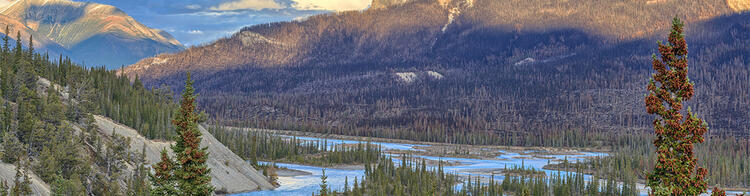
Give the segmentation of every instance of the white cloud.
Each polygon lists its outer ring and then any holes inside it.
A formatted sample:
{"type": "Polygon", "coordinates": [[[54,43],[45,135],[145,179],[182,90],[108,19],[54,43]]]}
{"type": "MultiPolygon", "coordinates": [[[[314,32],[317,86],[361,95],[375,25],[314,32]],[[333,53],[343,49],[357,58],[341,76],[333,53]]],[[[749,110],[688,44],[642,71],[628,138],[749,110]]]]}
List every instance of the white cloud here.
{"type": "Polygon", "coordinates": [[[202,7],[202,6],[195,4],[190,4],[192,5],[187,5],[186,8],[189,9],[194,10],[201,9],[202,7]]]}
{"type": "Polygon", "coordinates": [[[284,7],[273,0],[234,0],[236,1],[231,1],[219,4],[220,5],[209,8],[212,10],[219,11],[241,10],[254,9],[252,10],[273,9],[280,9],[284,7]]]}
{"type": "Polygon", "coordinates": [[[199,12],[189,13],[177,14],[178,15],[195,16],[199,16],[218,17],[227,17],[240,15],[244,15],[246,14],[241,11],[201,11],[199,12]]]}
{"type": "Polygon", "coordinates": [[[293,6],[295,9],[304,10],[325,10],[340,11],[359,10],[363,10],[369,7],[371,0],[294,0],[293,6]]]}
{"type": "Polygon", "coordinates": [[[204,32],[200,30],[192,30],[188,31],[189,34],[193,34],[197,35],[204,34],[204,32]]]}
{"type": "Polygon", "coordinates": [[[8,0],[0,0],[0,8],[2,8],[10,4],[11,2],[8,0]]]}

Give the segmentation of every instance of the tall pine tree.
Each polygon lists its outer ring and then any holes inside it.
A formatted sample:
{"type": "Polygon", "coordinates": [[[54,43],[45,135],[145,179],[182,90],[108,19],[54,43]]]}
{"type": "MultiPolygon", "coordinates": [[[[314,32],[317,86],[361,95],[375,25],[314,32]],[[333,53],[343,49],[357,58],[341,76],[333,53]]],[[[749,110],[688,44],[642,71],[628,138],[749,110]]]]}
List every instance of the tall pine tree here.
{"type": "Polygon", "coordinates": [[[166,150],[161,151],[161,161],[155,165],[155,174],[150,176],[154,188],[151,195],[209,195],[214,191],[214,187],[210,184],[211,180],[210,171],[205,162],[208,156],[207,147],[200,148],[202,134],[198,128],[199,115],[196,111],[196,105],[194,91],[190,74],[188,73],[184,90],[180,102],[180,106],[173,118],[172,122],[177,133],[175,144],[170,147],[176,155],[176,160],[173,162],[169,157],[166,150]]]}
{"type": "Polygon", "coordinates": [[[690,99],[694,93],[694,85],[688,78],[687,44],[684,38],[683,29],[684,25],[678,18],[674,18],[672,28],[666,45],[659,42],[660,59],[654,54],[652,65],[655,72],[647,86],[649,93],[645,99],[648,113],[659,115],[653,122],[656,136],[654,143],[657,149],[657,162],[653,172],[648,175],[647,184],[651,189],[651,195],[698,195],[705,192],[707,188],[706,176],[707,170],[696,165],[697,160],[694,156],[694,143],[700,143],[704,141],[703,135],[707,132],[707,126],[702,119],[698,118],[688,109],[686,119],[681,112],[683,106],[682,102],[690,99]]]}
{"type": "Polygon", "coordinates": [[[198,128],[199,115],[196,111],[196,95],[194,95],[193,82],[188,72],[184,90],[180,102],[180,107],[173,119],[172,123],[176,130],[178,136],[175,144],[172,148],[176,155],[176,161],[178,165],[175,169],[174,175],[177,180],[179,189],[183,195],[210,195],[215,188],[210,184],[211,180],[210,171],[205,162],[208,156],[207,147],[200,148],[201,138],[201,133],[198,128]]]}

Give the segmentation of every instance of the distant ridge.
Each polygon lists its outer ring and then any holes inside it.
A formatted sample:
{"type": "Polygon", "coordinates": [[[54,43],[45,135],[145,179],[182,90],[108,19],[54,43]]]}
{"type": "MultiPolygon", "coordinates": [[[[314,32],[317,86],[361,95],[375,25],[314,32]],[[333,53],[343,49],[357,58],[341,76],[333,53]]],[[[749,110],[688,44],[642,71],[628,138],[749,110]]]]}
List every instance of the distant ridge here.
{"type": "Polygon", "coordinates": [[[304,21],[283,22],[247,27],[234,35],[203,46],[189,49],[180,53],[162,55],[144,59],[122,71],[129,76],[139,75],[146,78],[156,78],[182,71],[191,70],[211,71],[245,67],[282,67],[321,64],[381,63],[390,64],[407,62],[415,64],[445,62],[432,57],[444,57],[449,54],[450,59],[462,61],[468,58],[481,58],[492,55],[497,56],[503,49],[475,39],[473,35],[505,38],[514,34],[539,33],[554,31],[565,31],[583,33],[590,37],[575,37],[582,39],[596,38],[611,43],[648,38],[665,29],[672,17],[679,13],[692,23],[735,12],[725,2],[696,0],[674,1],[670,0],[649,4],[645,1],[622,1],[611,5],[590,1],[564,1],[528,0],[500,1],[488,0],[373,0],[371,10],[314,16],[304,21]],[[464,49],[476,48],[478,52],[469,52],[464,49]],[[516,6],[524,9],[507,9],[516,6]],[[484,47],[488,50],[478,50],[484,47]]]}
{"type": "Polygon", "coordinates": [[[1,8],[0,26],[3,23],[11,25],[11,37],[15,38],[15,32],[20,30],[24,34],[33,34],[35,39],[43,40],[38,45],[52,53],[69,55],[75,60],[85,60],[87,65],[107,65],[113,68],[133,63],[143,58],[163,53],[175,52],[184,49],[183,45],[169,34],[163,31],[145,26],[115,7],[108,5],[93,3],[76,2],[67,0],[16,0],[1,8]]]}
{"type": "Polygon", "coordinates": [[[303,21],[281,22],[247,27],[232,36],[179,52],[144,59],[119,71],[133,79],[136,75],[149,87],[169,86],[179,91],[186,71],[192,72],[204,109],[214,117],[237,122],[250,121],[263,128],[337,131],[342,134],[359,133],[378,135],[405,130],[420,133],[434,132],[436,139],[454,132],[488,131],[510,135],[529,132],[535,137],[567,130],[634,131],[650,130],[652,118],[643,111],[643,96],[651,69],[651,59],[657,40],[664,40],[674,16],[684,19],[691,55],[691,79],[697,82],[697,97],[687,105],[705,117],[715,133],[749,135],[750,104],[742,100],[748,100],[748,55],[750,50],[750,13],[737,13],[747,1],[704,0],[559,1],[539,0],[409,0],[376,0],[371,8],[363,11],[341,12],[312,16],[303,21]]]}

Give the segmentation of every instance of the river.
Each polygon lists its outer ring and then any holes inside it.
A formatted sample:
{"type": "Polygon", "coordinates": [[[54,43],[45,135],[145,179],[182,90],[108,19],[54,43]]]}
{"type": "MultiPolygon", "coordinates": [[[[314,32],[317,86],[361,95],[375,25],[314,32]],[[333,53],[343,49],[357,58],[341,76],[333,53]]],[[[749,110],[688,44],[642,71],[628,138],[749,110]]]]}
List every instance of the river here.
{"type": "MultiPolygon", "coordinates": [[[[559,162],[565,159],[571,162],[579,161],[586,157],[607,156],[607,153],[583,152],[579,152],[566,155],[545,155],[542,157],[530,155],[525,153],[499,151],[503,154],[493,159],[455,158],[449,157],[427,156],[414,156],[417,157],[432,160],[438,160],[456,162],[461,163],[453,166],[444,166],[445,172],[475,176],[481,175],[471,172],[479,170],[511,168],[515,166],[519,167],[534,168],[545,172],[549,175],[555,171],[542,168],[549,163],[559,162]]],[[[298,196],[309,195],[317,192],[320,188],[321,176],[323,168],[319,167],[284,163],[276,163],[277,166],[311,173],[311,175],[305,175],[289,177],[281,176],[278,179],[280,186],[274,190],[252,192],[236,194],[234,195],[249,196],[278,195],[298,196]]],[[[360,169],[339,169],[327,168],[326,173],[328,184],[333,190],[343,190],[345,178],[351,187],[355,177],[360,180],[364,174],[364,170],[360,169]]],[[[369,142],[372,144],[381,146],[383,150],[399,150],[424,151],[416,147],[429,145],[379,142],[369,142]]],[[[297,139],[308,141],[326,141],[331,149],[334,145],[346,144],[354,144],[361,143],[362,141],[331,139],[325,139],[310,137],[297,137],[297,139]]],[[[398,164],[400,161],[398,157],[394,157],[394,162],[398,164]]],[[[496,180],[502,180],[502,176],[496,176],[496,180]]],[[[486,174],[480,176],[489,177],[486,174]]]]}

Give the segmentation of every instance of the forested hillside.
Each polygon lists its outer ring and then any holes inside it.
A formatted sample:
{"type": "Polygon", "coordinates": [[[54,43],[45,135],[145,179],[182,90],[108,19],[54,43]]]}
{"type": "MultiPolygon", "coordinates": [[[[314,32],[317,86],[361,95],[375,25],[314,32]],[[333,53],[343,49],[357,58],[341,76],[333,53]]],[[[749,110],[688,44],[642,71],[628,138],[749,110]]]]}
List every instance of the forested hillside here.
{"type": "Polygon", "coordinates": [[[52,60],[47,55],[36,53],[31,41],[25,49],[20,39],[14,45],[9,43],[10,38],[4,35],[0,50],[0,90],[2,106],[0,110],[0,130],[2,138],[2,150],[0,154],[3,163],[15,165],[15,177],[3,179],[4,187],[0,187],[0,192],[22,195],[35,194],[106,195],[121,194],[140,195],[147,194],[149,187],[147,178],[149,170],[145,167],[145,152],[139,153],[127,151],[131,146],[129,138],[114,134],[103,134],[95,124],[93,114],[104,115],[129,126],[137,127],[150,138],[167,138],[171,135],[169,125],[170,113],[175,107],[169,96],[144,88],[138,83],[131,85],[130,81],[102,68],[87,69],[73,63],[67,58],[52,60]],[[34,183],[34,190],[29,185],[33,183],[28,176],[39,176],[34,183]]]}
{"type": "Polygon", "coordinates": [[[188,70],[217,71],[230,68],[265,67],[332,66],[342,69],[363,69],[401,67],[419,67],[437,64],[448,66],[453,63],[472,61],[499,61],[505,63],[514,63],[529,57],[541,59],[568,54],[584,48],[599,48],[601,44],[653,38],[656,32],[664,32],[670,18],[679,15],[692,23],[734,13],[724,1],[659,1],[653,4],[642,1],[558,1],[552,2],[541,0],[524,1],[462,0],[414,0],[384,8],[361,11],[340,12],[313,16],[301,21],[282,22],[246,27],[230,37],[218,40],[205,46],[192,47],[186,51],[176,54],[167,54],[145,59],[123,71],[132,76],[138,74],[151,80],[188,70]]]}
{"type": "Polygon", "coordinates": [[[446,142],[471,141],[470,137],[493,138],[478,135],[513,136],[515,145],[532,145],[530,138],[542,138],[569,130],[588,132],[616,132],[648,131],[653,118],[643,112],[642,101],[648,79],[653,45],[672,17],[678,15],[687,21],[686,33],[690,49],[691,79],[697,83],[696,96],[688,105],[709,123],[711,134],[747,136],[749,126],[748,81],[750,77],[748,62],[750,35],[750,14],[736,12],[723,1],[507,1],[443,1],[426,0],[407,2],[359,12],[345,12],[313,16],[305,20],[248,27],[234,35],[205,46],[194,47],[180,53],[148,58],[121,71],[132,79],[139,75],[147,87],[169,86],[178,91],[185,71],[193,71],[203,107],[212,117],[231,122],[251,121],[254,127],[299,130],[446,142]]]}

